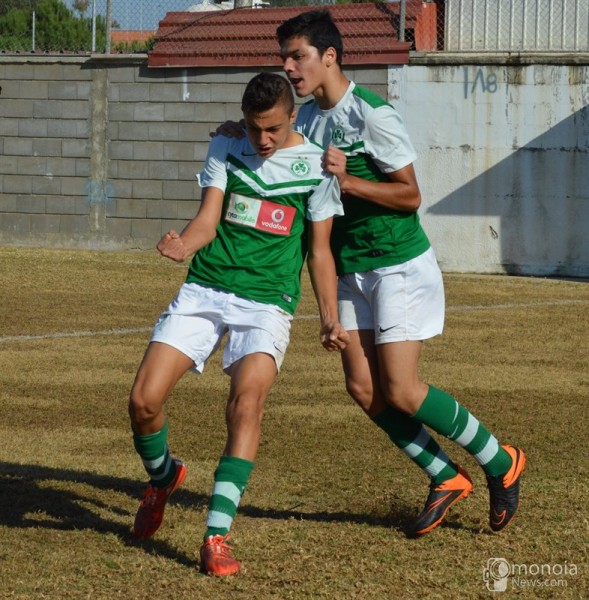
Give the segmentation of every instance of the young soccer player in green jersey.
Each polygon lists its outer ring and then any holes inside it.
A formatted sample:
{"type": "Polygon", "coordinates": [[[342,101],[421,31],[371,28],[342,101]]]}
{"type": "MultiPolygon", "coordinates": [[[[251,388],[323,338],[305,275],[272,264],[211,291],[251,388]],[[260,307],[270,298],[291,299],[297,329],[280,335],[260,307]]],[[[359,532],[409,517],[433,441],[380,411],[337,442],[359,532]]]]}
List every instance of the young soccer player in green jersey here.
{"type": "Polygon", "coordinates": [[[330,243],[333,216],[343,214],[337,179],[321,169],[322,150],[291,128],[295,117],[293,93],[285,77],[262,72],[248,83],[241,102],[248,136],[242,139],[213,138],[199,182],[204,189],[200,211],[180,234],[170,230],[156,245],[161,255],[180,262],[192,257],[187,277],[179,293],[159,318],[131,389],[129,409],[135,447],[151,480],[133,523],[136,538],[152,537],[162,523],[166,501],[186,478],[186,464],[170,455],[164,404],[179,379],[189,370],[201,373],[208,358],[219,346],[223,337],[228,334],[223,356],[223,368],[232,380],[225,414],[228,433],[225,448],[217,466],[200,557],[200,569],[210,575],[233,575],[241,568],[228,543],[230,527],[251,474],[258,449],[264,402],[280,368],[289,339],[291,319],[300,297],[300,277],[305,255],[319,308],[321,344],[328,350],[342,350],[348,338],[337,317],[336,274],[330,243]]]}
{"type": "Polygon", "coordinates": [[[409,535],[416,537],[427,533],[441,523],[451,505],[472,492],[472,482],[467,472],[451,460],[422,425],[426,425],[465,448],[485,471],[490,495],[490,527],[498,532],[511,521],[518,507],[520,478],[526,462],[522,449],[500,443],[468,410],[447,393],[420,380],[417,368],[424,340],[442,333],[444,318],[444,295],[442,277],[432,248],[419,220],[420,193],[413,166],[416,155],[397,111],[383,99],[348,80],[342,71],[342,38],[328,11],[318,10],[301,13],[278,27],[277,34],[284,70],[298,97],[313,96],[298,112],[295,128],[325,148],[324,167],[339,179],[345,215],[335,222],[331,241],[338,272],[338,300],[340,321],[350,334],[350,342],[341,354],[348,392],[372,420],[430,477],[430,492],[423,511],[408,528],[409,535]]]}

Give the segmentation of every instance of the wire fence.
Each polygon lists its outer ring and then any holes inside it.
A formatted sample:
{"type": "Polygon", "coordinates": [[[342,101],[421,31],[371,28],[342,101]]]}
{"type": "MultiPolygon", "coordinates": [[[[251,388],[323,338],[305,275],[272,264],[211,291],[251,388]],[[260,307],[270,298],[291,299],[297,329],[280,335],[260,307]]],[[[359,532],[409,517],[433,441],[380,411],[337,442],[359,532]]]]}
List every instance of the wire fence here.
{"type": "MultiPolygon", "coordinates": [[[[4,54],[21,53],[130,53],[150,51],[154,44],[159,24],[169,12],[190,12],[195,14],[195,21],[208,11],[251,9],[263,10],[267,7],[285,7],[336,4],[336,0],[225,0],[218,2],[206,0],[3,0],[0,6],[0,52],[4,54]]],[[[589,52],[589,0],[390,0],[388,4],[394,6],[399,20],[395,29],[400,39],[411,42],[413,51],[490,52],[589,52]]],[[[362,1],[351,2],[357,6],[359,20],[366,9],[362,1]]]]}

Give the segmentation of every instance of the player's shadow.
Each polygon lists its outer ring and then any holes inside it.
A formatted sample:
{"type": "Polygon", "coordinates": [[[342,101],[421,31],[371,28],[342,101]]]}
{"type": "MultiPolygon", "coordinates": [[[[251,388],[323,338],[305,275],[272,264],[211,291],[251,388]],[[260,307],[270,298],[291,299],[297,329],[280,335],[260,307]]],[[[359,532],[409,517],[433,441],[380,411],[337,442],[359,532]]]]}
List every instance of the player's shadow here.
{"type": "Polygon", "coordinates": [[[334,522],[359,524],[398,530],[402,531],[408,520],[413,513],[408,507],[396,507],[384,517],[367,514],[355,513],[343,511],[332,512],[328,511],[308,512],[291,509],[264,509],[251,505],[245,504],[239,507],[239,514],[252,518],[287,520],[291,519],[314,522],[334,522]]]}
{"type": "MultiPolygon", "coordinates": [[[[147,552],[168,558],[189,567],[194,567],[195,558],[181,552],[161,539],[136,540],[132,537],[130,529],[137,503],[130,510],[123,508],[116,499],[108,503],[96,498],[91,489],[111,491],[115,494],[125,494],[138,501],[145,488],[145,482],[126,478],[108,476],[90,472],[11,463],[0,463],[0,525],[18,528],[44,528],[69,531],[89,529],[97,532],[114,534],[127,545],[142,548],[147,552]],[[113,518],[108,518],[109,512],[118,517],[123,517],[126,525],[113,518]],[[63,482],[74,484],[64,489],[63,482]]],[[[280,510],[257,507],[246,502],[240,506],[239,514],[251,518],[286,520],[291,519],[307,521],[353,523],[404,531],[406,525],[415,514],[415,510],[411,507],[396,501],[385,517],[343,511],[335,512],[323,511],[313,512],[291,509],[280,510]]],[[[180,488],[170,502],[188,508],[202,510],[208,505],[208,496],[180,488]]],[[[460,523],[447,520],[443,526],[465,529],[460,523]]]]}
{"type": "MultiPolygon", "coordinates": [[[[89,529],[97,532],[114,534],[127,545],[143,548],[147,552],[165,557],[192,568],[195,564],[195,558],[179,551],[164,541],[155,539],[137,541],[132,537],[130,528],[135,514],[123,508],[115,501],[107,503],[94,497],[88,487],[100,490],[126,494],[140,500],[146,482],[102,475],[90,472],[10,463],[0,463],[0,525],[16,528],[44,528],[69,531],[89,529]],[[125,518],[129,525],[122,524],[101,514],[110,513],[125,518]],[[63,489],[62,482],[75,484],[63,489]],[[59,485],[51,484],[60,481],[59,485]]],[[[181,504],[196,507],[206,505],[208,497],[179,489],[172,500],[181,504]]]]}
{"type": "MultiPolygon", "coordinates": [[[[404,534],[408,534],[408,526],[416,517],[419,511],[408,503],[401,501],[397,498],[389,508],[385,516],[379,516],[346,512],[342,511],[338,512],[323,511],[319,512],[311,512],[297,511],[293,509],[280,510],[270,509],[263,509],[249,505],[240,506],[239,513],[250,518],[257,518],[287,520],[292,519],[305,521],[353,523],[388,529],[393,529],[404,534]]],[[[439,527],[465,531],[478,535],[487,533],[479,527],[466,525],[459,520],[458,513],[455,517],[451,515],[447,516],[439,527]]]]}

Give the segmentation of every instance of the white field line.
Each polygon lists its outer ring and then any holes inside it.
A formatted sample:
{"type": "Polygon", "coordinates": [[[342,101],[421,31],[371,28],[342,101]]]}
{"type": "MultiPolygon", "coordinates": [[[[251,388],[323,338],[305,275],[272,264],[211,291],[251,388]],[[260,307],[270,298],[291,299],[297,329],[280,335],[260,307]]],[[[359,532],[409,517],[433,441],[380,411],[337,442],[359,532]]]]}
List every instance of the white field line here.
{"type": "MultiPolygon", "coordinates": [[[[92,331],[57,332],[53,333],[36,335],[0,336],[0,343],[4,343],[55,339],[70,338],[95,337],[101,336],[124,335],[139,333],[146,333],[151,331],[153,327],[142,327],[140,328],[113,328],[104,330],[92,331]]],[[[551,301],[523,304],[519,303],[507,304],[483,305],[473,305],[451,306],[446,308],[446,312],[451,313],[494,310],[527,309],[538,307],[553,306],[559,306],[579,304],[585,304],[584,300],[563,300],[561,301],[551,301]]],[[[295,315],[293,320],[311,320],[318,319],[318,315],[312,314],[305,314],[303,315],[295,315]]]]}
{"type": "Polygon", "coordinates": [[[105,330],[93,331],[56,332],[47,334],[33,335],[7,336],[0,337],[0,343],[23,341],[32,341],[53,339],[72,338],[90,337],[116,335],[126,335],[128,334],[150,332],[152,328],[148,327],[140,328],[114,328],[105,330]]]}

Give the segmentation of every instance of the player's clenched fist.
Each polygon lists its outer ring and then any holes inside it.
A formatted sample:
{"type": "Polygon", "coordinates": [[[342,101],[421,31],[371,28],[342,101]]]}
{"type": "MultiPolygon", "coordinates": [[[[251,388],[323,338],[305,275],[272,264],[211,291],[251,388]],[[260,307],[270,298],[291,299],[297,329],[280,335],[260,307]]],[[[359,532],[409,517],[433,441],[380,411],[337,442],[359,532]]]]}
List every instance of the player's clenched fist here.
{"type": "Polygon", "coordinates": [[[346,170],[347,158],[344,152],[338,148],[334,147],[333,145],[329,145],[323,156],[322,166],[327,172],[336,176],[341,185],[347,174],[346,170]]]}
{"type": "Polygon", "coordinates": [[[327,322],[321,327],[320,336],[321,343],[326,350],[331,351],[340,351],[344,349],[349,342],[349,335],[348,333],[339,322],[327,322]]]}
{"type": "Polygon", "coordinates": [[[162,256],[169,258],[178,262],[183,262],[187,256],[187,250],[181,237],[176,231],[171,230],[162,237],[156,247],[162,256]]]}

